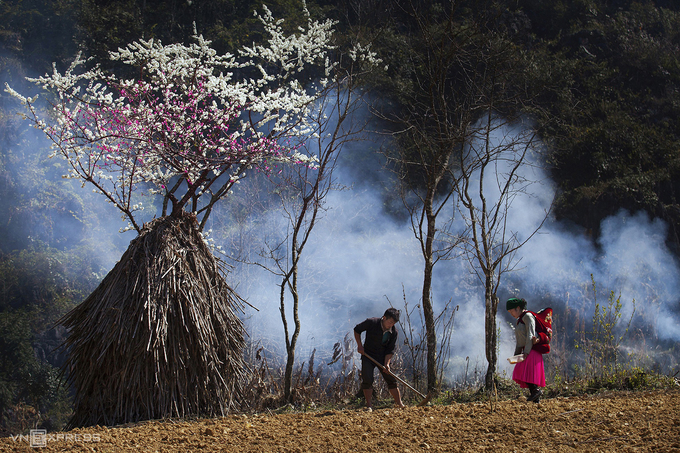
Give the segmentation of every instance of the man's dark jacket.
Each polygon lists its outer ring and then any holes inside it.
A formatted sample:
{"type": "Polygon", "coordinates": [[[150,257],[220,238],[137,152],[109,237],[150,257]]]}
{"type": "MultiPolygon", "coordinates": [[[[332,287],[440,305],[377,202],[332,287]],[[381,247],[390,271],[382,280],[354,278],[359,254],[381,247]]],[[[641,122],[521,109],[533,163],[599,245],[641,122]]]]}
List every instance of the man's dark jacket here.
{"type": "Polygon", "coordinates": [[[393,354],[395,349],[398,333],[395,325],[388,331],[384,334],[381,324],[381,318],[369,318],[358,324],[354,328],[354,332],[359,334],[366,332],[363,345],[365,353],[381,363],[384,363],[384,358],[386,355],[393,354]]]}

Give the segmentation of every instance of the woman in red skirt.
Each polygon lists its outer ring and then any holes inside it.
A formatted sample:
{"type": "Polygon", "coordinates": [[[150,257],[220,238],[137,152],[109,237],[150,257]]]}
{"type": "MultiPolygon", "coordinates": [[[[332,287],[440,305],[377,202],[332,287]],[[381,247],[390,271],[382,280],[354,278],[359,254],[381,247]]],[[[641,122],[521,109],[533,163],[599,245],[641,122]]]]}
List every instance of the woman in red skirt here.
{"type": "Polygon", "coordinates": [[[516,298],[512,298],[507,301],[506,306],[507,311],[517,320],[517,325],[515,329],[516,339],[515,355],[522,354],[524,360],[516,364],[511,378],[518,383],[521,388],[529,388],[530,394],[527,400],[538,403],[543,393],[539,387],[545,387],[545,378],[543,356],[538,352],[532,349],[532,346],[537,343],[539,339],[536,333],[536,321],[534,315],[526,310],[527,303],[524,299],[516,298]]]}

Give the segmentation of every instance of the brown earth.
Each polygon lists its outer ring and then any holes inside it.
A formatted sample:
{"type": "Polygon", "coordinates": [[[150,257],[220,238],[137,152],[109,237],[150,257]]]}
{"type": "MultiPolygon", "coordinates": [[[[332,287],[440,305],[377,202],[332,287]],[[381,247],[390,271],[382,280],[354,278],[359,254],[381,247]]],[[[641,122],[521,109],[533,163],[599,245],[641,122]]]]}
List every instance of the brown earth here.
{"type": "MultiPolygon", "coordinates": [[[[46,445],[37,451],[160,452],[189,452],[198,451],[219,452],[378,452],[383,451],[406,452],[435,451],[458,452],[476,451],[561,452],[585,451],[590,452],[680,452],[680,389],[649,392],[620,392],[578,397],[545,399],[538,405],[521,400],[497,402],[492,409],[491,403],[470,403],[439,406],[378,409],[372,412],[356,409],[277,414],[235,415],[215,419],[150,421],[127,426],[82,428],[62,433],[48,433],[44,440],[46,445]]],[[[0,439],[0,451],[32,451],[29,436],[0,439]]]]}

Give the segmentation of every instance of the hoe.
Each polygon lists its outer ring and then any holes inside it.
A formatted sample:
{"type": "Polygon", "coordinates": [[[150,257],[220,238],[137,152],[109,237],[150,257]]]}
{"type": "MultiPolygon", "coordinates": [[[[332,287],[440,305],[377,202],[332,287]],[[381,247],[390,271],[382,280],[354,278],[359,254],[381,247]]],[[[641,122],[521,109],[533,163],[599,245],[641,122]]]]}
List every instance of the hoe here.
{"type": "Polygon", "coordinates": [[[422,407],[426,405],[430,400],[432,396],[431,391],[426,395],[424,395],[404,380],[386,368],[376,360],[367,354],[363,353],[363,355],[373,362],[377,366],[384,372],[390,375],[424,399],[416,406],[422,407]]]}

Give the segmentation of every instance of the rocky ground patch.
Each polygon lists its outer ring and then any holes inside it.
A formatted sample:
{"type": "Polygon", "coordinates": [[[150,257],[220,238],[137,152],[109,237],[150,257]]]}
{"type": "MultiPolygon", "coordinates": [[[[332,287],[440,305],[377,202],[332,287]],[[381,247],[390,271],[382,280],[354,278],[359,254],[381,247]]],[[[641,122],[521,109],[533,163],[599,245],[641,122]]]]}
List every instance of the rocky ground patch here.
{"type": "MultiPolygon", "coordinates": [[[[680,452],[680,390],[638,392],[615,392],[586,396],[545,399],[538,405],[521,400],[443,405],[401,409],[386,408],[368,412],[360,409],[311,411],[302,413],[235,415],[213,419],[152,421],[116,427],[92,427],[34,437],[35,442],[45,441],[39,451],[156,452],[370,452],[388,451],[403,452],[442,451],[551,452],[598,451],[680,452]]],[[[0,451],[33,451],[30,436],[0,438],[0,451]]]]}

